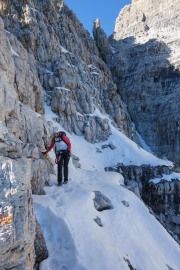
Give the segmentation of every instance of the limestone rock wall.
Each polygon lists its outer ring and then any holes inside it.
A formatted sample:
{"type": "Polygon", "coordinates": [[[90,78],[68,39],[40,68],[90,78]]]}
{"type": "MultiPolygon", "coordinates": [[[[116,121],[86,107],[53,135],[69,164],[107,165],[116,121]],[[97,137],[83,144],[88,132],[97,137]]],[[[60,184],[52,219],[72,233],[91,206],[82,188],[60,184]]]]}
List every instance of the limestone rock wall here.
{"type": "Polygon", "coordinates": [[[0,5],[0,106],[1,111],[0,120],[0,154],[2,158],[2,168],[0,189],[3,203],[0,207],[1,221],[10,216],[14,218],[8,223],[2,224],[0,253],[1,269],[32,270],[35,263],[38,268],[38,264],[47,254],[47,250],[37,248],[40,240],[36,241],[34,250],[34,242],[37,237],[31,194],[43,194],[43,186],[49,179],[49,167],[47,163],[42,157],[41,153],[49,143],[52,127],[44,120],[44,99],[57,115],[56,119],[66,130],[74,132],[79,135],[84,135],[85,139],[91,142],[107,139],[111,132],[108,119],[104,119],[103,114],[108,113],[113,124],[130,137],[133,135],[130,118],[113,82],[110,71],[100,57],[99,52],[93,40],[74,15],[66,6],[63,1],[46,0],[40,1],[9,1],[1,0],[0,5]],[[5,242],[6,235],[10,238],[5,242]],[[7,179],[6,184],[3,177],[7,179]]]}
{"type": "Polygon", "coordinates": [[[146,185],[145,191],[143,197],[143,201],[151,207],[159,220],[168,230],[178,243],[180,243],[180,219],[179,208],[180,202],[179,198],[180,186],[180,181],[175,178],[172,177],[172,181],[162,180],[156,184],[151,182],[146,185]]]}
{"type": "Polygon", "coordinates": [[[110,45],[108,41],[108,39],[105,33],[101,27],[99,18],[98,20],[97,18],[94,22],[93,32],[93,36],[96,43],[96,45],[102,58],[107,64],[111,62],[112,53],[110,45]]]}
{"type": "Polygon", "coordinates": [[[180,39],[180,9],[179,0],[174,1],[152,0],[138,0],[127,6],[121,11],[116,21],[114,33],[109,40],[113,48],[113,59],[111,63],[111,69],[113,73],[114,79],[118,86],[118,90],[127,106],[128,111],[138,130],[147,143],[155,153],[162,157],[166,157],[178,163],[180,162],[180,134],[179,130],[180,126],[180,57],[179,53],[180,39]]]}
{"type": "MultiPolygon", "coordinates": [[[[41,1],[29,0],[25,6],[18,1],[12,1],[1,9],[1,13],[7,30],[14,34],[28,52],[29,57],[36,59],[36,67],[41,85],[46,92],[45,99],[47,103],[57,115],[57,120],[66,130],[79,135],[84,135],[88,141],[93,142],[107,139],[110,134],[110,130],[108,121],[104,124],[101,119],[101,125],[97,116],[97,109],[102,114],[109,113],[112,122],[124,133],[132,139],[133,133],[131,126],[131,121],[125,106],[117,92],[117,86],[113,83],[111,73],[104,62],[100,57],[98,49],[90,35],[83,27],[72,11],[67,8],[63,1],[45,0],[41,1]]],[[[36,85],[35,89],[39,88],[36,85]]],[[[98,112],[99,117],[102,118],[98,112]]]]}
{"type": "Polygon", "coordinates": [[[35,63],[34,57],[30,56],[16,37],[4,30],[4,23],[0,17],[0,108],[1,112],[0,117],[0,199],[1,203],[0,208],[0,269],[32,270],[35,262],[34,242],[35,240],[35,218],[33,210],[32,191],[36,194],[42,194],[45,182],[48,182],[49,177],[48,168],[46,161],[42,159],[40,153],[48,143],[51,128],[43,117],[44,109],[44,96],[34,63],[35,63]]]}
{"type": "Polygon", "coordinates": [[[0,270],[9,269],[17,269],[15,270],[25,269],[32,270],[34,263],[34,244],[33,240],[35,236],[35,222],[33,210],[33,204],[31,186],[30,184],[31,180],[31,170],[30,161],[23,158],[18,160],[18,161],[6,158],[0,157],[0,174],[1,188],[0,199],[1,203],[0,212],[0,233],[1,237],[0,246],[0,270]],[[9,221],[5,222],[5,218],[9,218],[9,221]]]}

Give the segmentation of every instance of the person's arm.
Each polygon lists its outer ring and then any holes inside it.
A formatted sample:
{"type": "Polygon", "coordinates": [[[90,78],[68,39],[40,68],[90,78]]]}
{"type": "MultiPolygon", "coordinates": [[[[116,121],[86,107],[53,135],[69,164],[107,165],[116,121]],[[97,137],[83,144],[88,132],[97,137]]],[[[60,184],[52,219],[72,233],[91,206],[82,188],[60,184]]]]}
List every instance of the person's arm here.
{"type": "Polygon", "coordinates": [[[62,140],[66,143],[68,147],[67,149],[70,153],[71,149],[71,143],[69,139],[64,135],[62,135],[62,140]]]}
{"type": "Polygon", "coordinates": [[[46,152],[46,154],[54,147],[55,141],[54,140],[54,136],[51,141],[51,143],[46,152]]]}

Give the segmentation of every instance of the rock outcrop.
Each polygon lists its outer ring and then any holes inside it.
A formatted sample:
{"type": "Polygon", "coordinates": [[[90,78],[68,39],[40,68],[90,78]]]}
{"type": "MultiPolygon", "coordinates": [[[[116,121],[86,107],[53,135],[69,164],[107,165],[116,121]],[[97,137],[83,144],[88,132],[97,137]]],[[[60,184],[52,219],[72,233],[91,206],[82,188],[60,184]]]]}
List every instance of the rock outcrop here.
{"type": "Polygon", "coordinates": [[[48,256],[48,251],[46,245],[45,239],[44,238],[44,234],[43,236],[42,231],[40,225],[37,220],[36,218],[36,233],[35,242],[34,244],[36,257],[35,260],[35,266],[34,268],[38,270],[39,268],[39,263],[46,259],[48,256]]]}
{"type": "Polygon", "coordinates": [[[126,166],[122,164],[118,164],[113,167],[105,168],[106,171],[114,171],[122,174],[124,178],[124,183],[126,187],[132,191],[148,205],[154,212],[156,217],[171,234],[178,243],[180,243],[180,219],[179,210],[180,200],[179,196],[180,188],[180,167],[154,166],[146,165],[138,166],[134,165],[126,166]]]}
{"type": "Polygon", "coordinates": [[[111,63],[112,52],[111,49],[110,45],[108,41],[108,39],[105,33],[101,27],[99,18],[98,20],[97,18],[94,22],[93,32],[93,36],[96,43],[96,45],[99,50],[99,52],[102,58],[107,64],[111,63]]]}
{"type": "Polygon", "coordinates": [[[18,270],[23,269],[33,269],[34,261],[34,243],[33,239],[35,238],[35,220],[33,210],[33,204],[31,186],[31,162],[24,158],[18,160],[14,160],[7,158],[0,157],[0,172],[1,188],[0,199],[1,203],[0,210],[0,233],[1,237],[0,248],[0,270],[9,269],[14,269],[18,270]]]}
{"type": "Polygon", "coordinates": [[[116,21],[114,33],[109,40],[113,49],[113,55],[111,65],[111,69],[114,77],[114,81],[118,86],[118,90],[127,106],[128,111],[139,132],[153,151],[161,157],[166,157],[175,162],[180,164],[180,134],[179,130],[180,126],[180,57],[179,53],[180,39],[180,11],[179,0],[173,1],[142,0],[138,0],[127,6],[121,11],[116,21]]]}
{"type": "Polygon", "coordinates": [[[172,175],[170,181],[168,181],[162,177],[161,181],[157,183],[149,182],[144,190],[143,199],[146,204],[149,205],[156,215],[158,219],[170,233],[179,244],[180,244],[180,218],[179,209],[180,201],[179,197],[180,189],[180,182],[176,177],[172,175]]]}
{"type": "Polygon", "coordinates": [[[94,200],[93,198],[94,204],[94,206],[96,210],[101,212],[101,211],[113,209],[113,206],[111,200],[99,191],[94,191],[95,195],[94,200]]]}

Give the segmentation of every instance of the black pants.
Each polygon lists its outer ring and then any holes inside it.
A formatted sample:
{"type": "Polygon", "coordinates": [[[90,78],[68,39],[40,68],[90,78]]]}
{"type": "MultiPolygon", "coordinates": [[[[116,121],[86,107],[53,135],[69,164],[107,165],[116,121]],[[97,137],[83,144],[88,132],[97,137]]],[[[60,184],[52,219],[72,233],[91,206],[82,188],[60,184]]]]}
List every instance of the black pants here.
{"type": "Polygon", "coordinates": [[[59,154],[58,169],[58,183],[61,184],[62,184],[63,180],[63,174],[64,176],[64,180],[65,182],[68,181],[68,166],[70,157],[68,152],[67,154],[66,152],[64,153],[60,155],[59,154]],[[64,175],[63,172],[63,168],[64,170],[64,175]]]}

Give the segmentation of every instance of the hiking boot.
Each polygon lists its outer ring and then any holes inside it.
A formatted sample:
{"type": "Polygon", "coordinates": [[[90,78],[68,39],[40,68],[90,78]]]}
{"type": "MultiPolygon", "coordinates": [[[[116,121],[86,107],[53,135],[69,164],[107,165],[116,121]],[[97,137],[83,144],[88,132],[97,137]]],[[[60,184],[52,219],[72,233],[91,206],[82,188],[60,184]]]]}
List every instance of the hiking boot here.
{"type": "Polygon", "coordinates": [[[67,184],[68,182],[68,180],[67,180],[63,182],[63,184],[67,184]]]}
{"type": "Polygon", "coordinates": [[[62,184],[63,183],[58,183],[58,186],[61,186],[62,184]]]}

